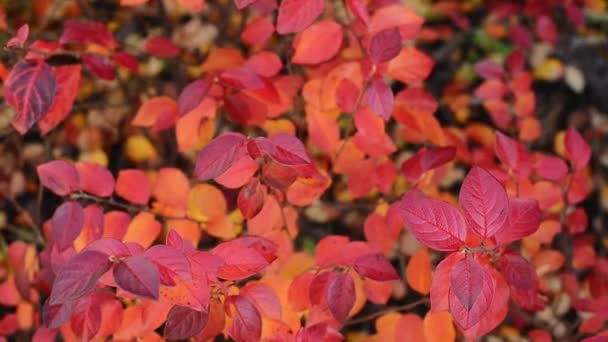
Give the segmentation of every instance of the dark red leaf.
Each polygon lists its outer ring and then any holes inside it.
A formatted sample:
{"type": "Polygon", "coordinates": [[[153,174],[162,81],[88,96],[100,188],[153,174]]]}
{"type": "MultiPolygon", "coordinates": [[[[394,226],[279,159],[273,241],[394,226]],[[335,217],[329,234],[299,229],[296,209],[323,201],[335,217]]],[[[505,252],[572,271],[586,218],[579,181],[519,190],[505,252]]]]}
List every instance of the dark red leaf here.
{"type": "Polygon", "coordinates": [[[46,327],[50,329],[57,329],[70,319],[72,312],[74,304],[72,301],[55,305],[51,305],[48,299],[43,306],[41,314],[43,322],[46,327]]]}
{"type": "Polygon", "coordinates": [[[51,219],[51,228],[54,242],[61,252],[71,246],[73,242],[80,233],[84,225],[84,211],[81,205],[75,201],[68,201],[59,206],[55,211],[53,216],[51,219]]]}
{"type": "Polygon", "coordinates": [[[102,298],[99,296],[105,294],[103,293],[98,294],[94,293],[76,300],[70,321],[72,330],[80,337],[84,340],[89,340],[96,335],[100,328],[102,317],[102,298]]]}
{"type": "Polygon", "coordinates": [[[60,45],[72,42],[76,42],[82,44],[89,44],[91,43],[99,45],[112,49],[118,46],[113,37],[112,33],[103,23],[97,22],[80,22],[72,20],[65,22],[63,33],[59,40],[60,45]]]}
{"type": "Polygon", "coordinates": [[[83,251],[70,259],[61,269],[58,273],[53,284],[49,304],[54,305],[73,301],[85,295],[94,289],[97,282],[104,273],[109,270],[112,265],[107,255],[103,253],[95,251],[83,251]]]}
{"type": "Polygon", "coordinates": [[[131,253],[126,245],[122,241],[112,238],[102,238],[92,242],[83,249],[83,251],[94,251],[105,254],[108,257],[112,256],[121,257],[127,256],[131,255],[131,253]]]}
{"type": "Polygon", "coordinates": [[[227,170],[234,162],[245,154],[245,145],[246,139],[244,135],[237,133],[226,133],[212,140],[198,155],[194,174],[197,179],[202,180],[207,180],[219,176],[227,170]]]}
{"type": "Polygon", "coordinates": [[[110,81],[115,79],[115,75],[113,66],[110,62],[109,59],[103,56],[95,54],[96,55],[86,54],[82,56],[82,61],[87,67],[90,71],[101,79],[110,81]]]}
{"type": "Polygon", "coordinates": [[[36,170],[42,184],[54,193],[60,196],[64,196],[72,192],[80,189],[80,183],[78,171],[72,163],[61,160],[54,160],[49,162],[39,165],[36,170]]]}
{"type": "Polygon", "coordinates": [[[159,297],[160,276],[157,268],[145,255],[136,255],[127,258],[116,265],[113,270],[113,274],[117,285],[121,288],[136,295],[143,297],[157,300],[159,297]]]}
{"type": "Polygon", "coordinates": [[[144,50],[150,54],[157,57],[164,58],[170,58],[178,56],[181,50],[169,39],[165,37],[153,37],[155,38],[148,39],[144,45],[144,50]]]}
{"type": "Polygon", "coordinates": [[[240,191],[237,200],[237,205],[242,214],[245,219],[249,219],[253,217],[259,213],[264,205],[265,193],[258,179],[253,177],[240,191]]]}
{"type": "Polygon", "coordinates": [[[356,298],[354,281],[350,275],[336,272],[329,282],[327,288],[327,305],[333,316],[340,322],[344,322],[353,306],[356,298]]]}
{"type": "MultiPolygon", "coordinates": [[[[394,98],[391,88],[382,80],[373,80],[366,89],[365,94],[368,106],[371,110],[382,118],[386,123],[390,118],[393,110],[394,98]]],[[[397,31],[397,35],[399,35],[398,30],[397,31]]]]}
{"type": "Polygon", "coordinates": [[[503,227],[507,219],[507,215],[509,211],[509,201],[505,189],[495,177],[485,170],[475,165],[467,175],[464,180],[460,190],[459,197],[460,206],[469,226],[482,237],[490,237],[503,227]]]}
{"type": "Polygon", "coordinates": [[[368,47],[368,54],[371,60],[376,63],[381,63],[388,62],[399,54],[402,48],[400,32],[398,27],[393,27],[381,31],[373,35],[370,39],[368,47]]]}
{"type": "Polygon", "coordinates": [[[494,61],[490,59],[486,59],[478,62],[474,65],[474,71],[483,78],[487,80],[488,79],[502,78],[504,75],[504,71],[503,67],[494,61]]]}
{"type": "Polygon", "coordinates": [[[247,145],[251,157],[255,159],[259,157],[261,153],[267,154],[275,161],[286,166],[295,166],[309,164],[310,160],[305,147],[299,139],[292,135],[284,133],[274,134],[271,138],[258,137],[247,145]]]}
{"type": "Polygon", "coordinates": [[[252,342],[260,340],[262,329],[262,320],[260,314],[256,308],[245,296],[240,295],[238,296],[230,296],[228,302],[234,306],[234,311],[232,314],[232,324],[229,330],[229,335],[236,341],[252,342]]]}
{"type": "Polygon", "coordinates": [[[207,310],[197,311],[187,307],[175,305],[171,309],[168,314],[164,330],[164,337],[171,340],[178,340],[187,339],[197,334],[206,326],[209,319],[209,314],[207,310]]]}
{"type": "Polygon", "coordinates": [[[113,58],[116,62],[119,65],[128,69],[133,72],[138,72],[139,70],[139,63],[136,57],[129,53],[122,51],[113,54],[113,58]]]}
{"type": "Polygon", "coordinates": [[[365,255],[358,258],[353,262],[353,267],[358,274],[363,277],[378,281],[383,281],[398,280],[399,276],[392,265],[390,263],[384,256],[380,254],[374,255],[365,255]]]}
{"type": "Polygon", "coordinates": [[[568,166],[564,160],[560,158],[553,156],[541,156],[534,164],[534,169],[537,174],[542,177],[548,180],[556,181],[560,181],[564,180],[568,173],[568,166]]]}
{"type": "Polygon", "coordinates": [[[286,0],[281,2],[278,13],[276,29],[279,34],[285,34],[301,32],[314,22],[324,10],[325,0],[286,0]]]}
{"type": "Polygon", "coordinates": [[[443,251],[453,251],[458,249],[463,246],[466,239],[466,235],[467,227],[463,217],[457,209],[445,202],[427,198],[419,191],[414,190],[405,194],[401,201],[400,210],[401,215],[405,221],[408,228],[416,238],[431,248],[443,251]]]}
{"type": "Polygon", "coordinates": [[[521,256],[513,253],[505,253],[500,260],[500,266],[501,272],[511,289],[511,296],[516,303],[528,310],[541,310],[544,305],[539,295],[539,284],[537,275],[534,266],[521,256]]]}
{"type": "Polygon", "coordinates": [[[47,113],[41,119],[38,124],[39,124],[42,136],[46,134],[64,120],[68,116],[71,111],[79,90],[81,77],[81,65],[67,65],[53,68],[53,72],[55,76],[57,84],[57,90],[55,99],[53,104],[47,113]]]}
{"type": "Polygon", "coordinates": [[[7,78],[4,87],[4,96],[8,104],[15,108],[18,112],[16,117],[12,122],[13,127],[22,135],[28,130],[45,114],[51,109],[57,93],[57,82],[50,66],[41,59],[34,60],[22,60],[14,66],[7,78]]]}
{"type": "Polygon", "coordinates": [[[255,125],[262,126],[266,120],[266,117],[268,110],[267,106],[259,100],[242,92],[240,92],[223,98],[225,102],[224,104],[226,113],[229,119],[245,126],[255,125]]]}

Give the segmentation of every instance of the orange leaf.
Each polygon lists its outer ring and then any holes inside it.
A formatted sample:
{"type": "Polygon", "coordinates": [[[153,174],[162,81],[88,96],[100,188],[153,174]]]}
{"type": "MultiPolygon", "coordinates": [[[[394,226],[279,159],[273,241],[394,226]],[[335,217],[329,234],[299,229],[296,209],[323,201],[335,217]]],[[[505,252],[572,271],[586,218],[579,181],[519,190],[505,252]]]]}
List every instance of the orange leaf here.
{"type": "Polygon", "coordinates": [[[148,212],[142,212],[135,216],[129,225],[126,233],[123,238],[123,242],[134,242],[146,248],[150,247],[160,234],[161,228],[161,224],[155,220],[154,215],[148,212]]]}
{"type": "Polygon", "coordinates": [[[201,71],[204,72],[222,71],[227,69],[241,65],[246,61],[239,50],[234,48],[213,48],[205,60],[201,67],[201,71]]]}
{"type": "Polygon", "coordinates": [[[429,254],[427,248],[422,248],[414,255],[413,255],[408,264],[406,270],[406,277],[409,285],[416,291],[425,295],[430,292],[431,279],[432,277],[431,266],[429,254]]]}
{"type": "Polygon", "coordinates": [[[205,222],[219,216],[223,216],[227,209],[227,204],[223,193],[216,187],[212,185],[204,183],[199,183],[190,190],[188,197],[188,216],[195,220],[205,222]]]}
{"type": "Polygon", "coordinates": [[[429,76],[434,65],[433,59],[429,56],[413,47],[406,47],[401,50],[399,55],[391,60],[388,64],[387,74],[392,78],[409,84],[422,82],[429,76]]]}
{"type": "Polygon", "coordinates": [[[154,212],[164,216],[175,217],[181,217],[185,216],[186,210],[188,203],[188,196],[190,189],[189,180],[181,170],[174,168],[162,168],[158,174],[153,189],[153,194],[157,201],[153,205],[154,212]]]}
{"type": "Polygon", "coordinates": [[[416,341],[425,342],[426,340],[424,333],[423,325],[423,321],[418,315],[411,313],[400,316],[402,317],[397,322],[396,330],[397,329],[395,342],[401,342],[416,341]]]}
{"type": "Polygon", "coordinates": [[[165,96],[161,96],[157,97],[154,97],[145,101],[141,106],[131,124],[134,126],[143,127],[153,127],[158,130],[170,127],[175,121],[178,115],[178,105],[176,101],[169,97],[165,96]]]}
{"type": "Polygon", "coordinates": [[[342,26],[333,21],[321,21],[312,25],[302,32],[297,35],[293,43],[295,51],[292,62],[296,64],[318,64],[326,61],[334,57],[341,47],[343,34],[342,26]]]}
{"type": "Polygon", "coordinates": [[[425,338],[427,342],[453,342],[456,338],[456,332],[453,323],[451,314],[449,312],[445,311],[434,313],[428,310],[423,322],[425,338]]]}
{"type": "Polygon", "coordinates": [[[198,246],[200,240],[202,235],[202,230],[197,223],[187,219],[170,219],[172,220],[167,220],[166,224],[169,230],[175,230],[184,240],[188,240],[192,242],[193,246],[198,246]]]}
{"type": "Polygon", "coordinates": [[[423,17],[420,16],[410,9],[400,4],[381,7],[375,11],[370,21],[368,29],[371,37],[375,33],[394,27],[398,27],[399,29],[402,40],[410,40],[418,33],[424,21],[423,17]]]}

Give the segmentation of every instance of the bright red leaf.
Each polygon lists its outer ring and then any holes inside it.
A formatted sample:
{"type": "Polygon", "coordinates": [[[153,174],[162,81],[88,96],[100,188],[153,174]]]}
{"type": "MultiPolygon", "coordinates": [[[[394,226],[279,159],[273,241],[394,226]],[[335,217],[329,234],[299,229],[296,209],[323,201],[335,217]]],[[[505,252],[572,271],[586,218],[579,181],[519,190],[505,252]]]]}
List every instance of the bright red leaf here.
{"type": "Polygon", "coordinates": [[[278,13],[276,29],[279,34],[283,34],[296,33],[302,31],[312,24],[317,17],[324,11],[325,0],[286,0],[281,2],[278,13]]]}
{"type": "Polygon", "coordinates": [[[467,227],[463,217],[457,209],[445,202],[427,198],[419,191],[413,190],[405,194],[401,201],[400,212],[408,228],[416,238],[431,248],[443,251],[453,251],[458,249],[463,246],[466,239],[466,233],[467,227]]]}
{"type": "Polygon", "coordinates": [[[61,160],[54,160],[49,162],[39,165],[36,170],[42,184],[44,186],[59,196],[64,196],[72,192],[80,189],[80,183],[78,171],[72,163],[61,160]]]}
{"type": "Polygon", "coordinates": [[[354,281],[349,274],[335,273],[328,282],[327,287],[326,301],[329,309],[334,317],[340,322],[344,322],[353,306],[356,298],[355,293],[355,286],[354,281]]]}
{"type": "Polygon", "coordinates": [[[484,238],[492,236],[502,228],[507,218],[509,207],[509,201],[505,190],[495,177],[480,167],[473,167],[464,180],[459,193],[459,201],[463,214],[469,225],[472,229],[484,238]]]}
{"type": "Polygon", "coordinates": [[[472,256],[467,256],[455,264],[452,270],[450,281],[450,286],[449,301],[450,311],[456,323],[465,329],[470,328],[481,320],[490,307],[495,291],[496,285],[489,271],[472,256]]]}
{"type": "Polygon", "coordinates": [[[388,260],[383,255],[377,254],[375,255],[364,255],[354,260],[353,267],[358,274],[363,277],[378,281],[386,281],[399,279],[399,277],[395,270],[388,260]]]}
{"type": "Polygon", "coordinates": [[[565,140],[565,148],[566,154],[568,158],[572,163],[575,170],[577,171],[581,170],[587,166],[591,157],[591,150],[590,146],[584,139],[576,129],[571,127],[566,131],[565,140]]]}
{"type": "Polygon", "coordinates": [[[220,175],[230,168],[234,162],[245,154],[244,145],[246,138],[242,134],[236,133],[226,133],[216,138],[203,149],[198,155],[194,175],[200,180],[206,180],[214,178],[220,175]]]}

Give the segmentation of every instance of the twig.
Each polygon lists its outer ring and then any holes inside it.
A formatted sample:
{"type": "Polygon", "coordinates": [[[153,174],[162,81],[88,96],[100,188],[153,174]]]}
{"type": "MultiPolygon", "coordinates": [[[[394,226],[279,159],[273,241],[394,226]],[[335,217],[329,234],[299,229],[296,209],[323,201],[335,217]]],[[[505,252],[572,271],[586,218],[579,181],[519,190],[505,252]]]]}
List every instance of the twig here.
{"type": "Polygon", "coordinates": [[[354,319],[347,321],[344,325],[344,327],[358,324],[366,322],[374,319],[391,312],[398,312],[411,310],[421,305],[426,305],[430,303],[429,297],[425,297],[411,303],[399,306],[389,307],[371,314],[354,319]]]}

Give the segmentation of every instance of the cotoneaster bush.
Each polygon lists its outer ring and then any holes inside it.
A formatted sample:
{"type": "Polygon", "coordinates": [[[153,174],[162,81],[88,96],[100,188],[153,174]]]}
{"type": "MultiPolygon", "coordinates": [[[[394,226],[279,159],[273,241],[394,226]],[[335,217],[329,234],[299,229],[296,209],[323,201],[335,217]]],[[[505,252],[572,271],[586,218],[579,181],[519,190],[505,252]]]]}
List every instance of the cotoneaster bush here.
{"type": "Polygon", "coordinates": [[[118,38],[116,23],[68,18],[55,40],[22,24],[5,46],[14,59],[3,75],[3,96],[15,114],[10,123],[19,135],[38,133],[50,142],[55,131],[73,146],[104,145],[84,125],[76,107],[94,83],[119,89],[125,106],[134,106],[110,128],[123,139],[128,167],[108,167],[113,157],[97,147],[84,158],[70,158],[55,149],[36,169],[39,203],[44,197],[58,200],[49,218],[30,211],[7,195],[25,222],[20,238],[1,239],[0,305],[9,308],[0,321],[0,333],[8,338],[25,331],[35,341],[49,341],[60,335],[64,340],[209,340],[222,335],[237,341],[340,341],[346,337],[360,341],[454,341],[461,335],[473,341],[499,328],[506,337],[512,329],[525,330],[534,342],[575,335],[580,338],[598,333],[604,325],[608,260],[595,254],[594,236],[585,234],[589,219],[581,204],[591,191],[590,146],[574,126],[555,136],[555,152],[534,149],[543,129],[537,114],[533,80],[558,81],[565,76],[557,59],[530,66],[528,53],[533,44],[556,44],[559,34],[558,19],[580,28],[585,25],[582,3],[541,1],[483,3],[491,15],[473,34],[483,56],[446,86],[438,101],[426,85],[436,59],[419,46],[425,43],[449,44],[456,28],[470,31],[469,6],[447,1],[434,4],[352,0],[235,1],[224,14],[242,21],[239,38],[197,54],[179,43],[166,8],[180,8],[193,16],[213,5],[200,0],[151,1],[121,0],[119,12],[156,11],[165,21],[163,32],[135,45],[118,38]],[[170,91],[145,92],[129,83],[144,82],[154,63],[163,64],[177,77],[170,91]],[[557,331],[549,305],[566,295],[579,321],[568,331],[557,331]],[[323,233],[315,238],[306,220],[320,223],[323,233]],[[348,236],[344,229],[358,228],[348,236]]]}

